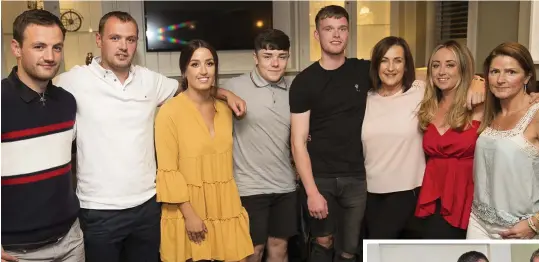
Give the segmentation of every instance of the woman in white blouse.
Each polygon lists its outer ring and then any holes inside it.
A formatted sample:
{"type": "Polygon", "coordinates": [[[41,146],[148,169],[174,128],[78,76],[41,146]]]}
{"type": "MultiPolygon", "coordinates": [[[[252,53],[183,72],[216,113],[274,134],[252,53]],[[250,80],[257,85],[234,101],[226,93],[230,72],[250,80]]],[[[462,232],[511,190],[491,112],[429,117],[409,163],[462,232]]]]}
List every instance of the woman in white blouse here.
{"type": "Polygon", "coordinates": [[[533,61],[529,52],[525,47],[518,43],[503,43],[494,49],[485,60],[484,71],[488,88],[485,105],[484,119],[480,127],[481,134],[477,140],[474,161],[474,197],[467,235],[467,239],[497,239],[501,238],[520,239],[528,239],[537,237],[539,225],[539,112],[539,104],[529,104],[533,99],[529,92],[536,92],[536,74],[533,61]]]}

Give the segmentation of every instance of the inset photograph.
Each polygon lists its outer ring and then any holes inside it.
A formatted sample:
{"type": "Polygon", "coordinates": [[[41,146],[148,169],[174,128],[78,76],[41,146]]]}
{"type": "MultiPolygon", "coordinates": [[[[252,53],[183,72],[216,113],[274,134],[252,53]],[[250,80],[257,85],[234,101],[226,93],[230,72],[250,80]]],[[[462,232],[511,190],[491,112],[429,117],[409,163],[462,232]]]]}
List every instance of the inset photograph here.
{"type": "Polygon", "coordinates": [[[470,262],[539,262],[539,242],[527,243],[508,243],[505,241],[484,243],[467,241],[437,242],[407,243],[375,242],[367,241],[364,245],[365,254],[362,261],[371,262],[470,262]]]}

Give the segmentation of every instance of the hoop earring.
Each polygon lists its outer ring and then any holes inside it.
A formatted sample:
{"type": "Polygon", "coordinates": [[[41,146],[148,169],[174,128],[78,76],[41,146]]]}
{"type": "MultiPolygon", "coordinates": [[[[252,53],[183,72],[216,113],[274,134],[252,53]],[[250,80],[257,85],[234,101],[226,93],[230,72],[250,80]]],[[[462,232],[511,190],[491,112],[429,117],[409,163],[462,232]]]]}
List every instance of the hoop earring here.
{"type": "Polygon", "coordinates": [[[527,94],[527,84],[524,84],[524,89],[527,94]]]}

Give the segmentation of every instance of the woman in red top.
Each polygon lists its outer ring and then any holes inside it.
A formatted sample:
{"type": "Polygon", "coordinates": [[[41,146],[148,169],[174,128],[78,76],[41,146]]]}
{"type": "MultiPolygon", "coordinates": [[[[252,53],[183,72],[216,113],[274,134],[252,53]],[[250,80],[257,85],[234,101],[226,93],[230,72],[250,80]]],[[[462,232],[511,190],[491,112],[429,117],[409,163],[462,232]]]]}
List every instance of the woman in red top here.
{"type": "Polygon", "coordinates": [[[424,239],[465,239],[473,197],[473,159],[476,140],[478,136],[478,129],[483,112],[483,106],[478,106],[471,112],[464,107],[468,90],[474,76],[474,62],[470,51],[455,41],[449,41],[434,48],[427,69],[427,84],[424,98],[421,103],[418,115],[420,127],[424,131],[423,146],[427,159],[424,178],[415,213],[417,217],[425,218],[424,239]]]}

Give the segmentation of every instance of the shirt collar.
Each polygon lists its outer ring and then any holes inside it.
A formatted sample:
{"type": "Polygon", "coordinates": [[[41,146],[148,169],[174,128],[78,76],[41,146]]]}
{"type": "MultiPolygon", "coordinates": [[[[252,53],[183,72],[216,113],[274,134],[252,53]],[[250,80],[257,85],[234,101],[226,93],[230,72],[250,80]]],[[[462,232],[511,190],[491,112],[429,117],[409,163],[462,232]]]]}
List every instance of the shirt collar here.
{"type": "Polygon", "coordinates": [[[250,73],[251,80],[252,80],[255,86],[259,88],[272,86],[273,87],[278,87],[283,89],[287,89],[288,87],[287,83],[284,77],[284,76],[276,83],[272,83],[263,78],[259,73],[257,67],[255,67],[250,73]]]}
{"type": "MultiPolygon", "coordinates": [[[[105,68],[101,66],[101,60],[102,60],[100,56],[97,56],[93,58],[91,63],[90,66],[92,68],[98,73],[103,76],[105,76],[108,74],[114,74],[114,72],[112,70],[106,69],[105,68]]],[[[135,69],[134,65],[131,65],[130,68],[129,73],[129,77],[134,74],[135,70],[135,69]]]]}
{"type": "MultiPolygon", "coordinates": [[[[17,91],[22,99],[27,103],[28,103],[35,99],[39,99],[40,97],[39,93],[35,91],[21,81],[17,74],[18,68],[19,67],[15,66],[8,77],[8,80],[12,83],[14,87],[17,91]]],[[[44,93],[44,96],[50,98],[55,98],[57,90],[57,87],[52,84],[52,80],[49,80],[47,87],[44,93]]]]}

